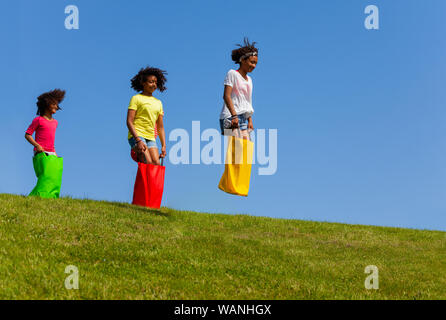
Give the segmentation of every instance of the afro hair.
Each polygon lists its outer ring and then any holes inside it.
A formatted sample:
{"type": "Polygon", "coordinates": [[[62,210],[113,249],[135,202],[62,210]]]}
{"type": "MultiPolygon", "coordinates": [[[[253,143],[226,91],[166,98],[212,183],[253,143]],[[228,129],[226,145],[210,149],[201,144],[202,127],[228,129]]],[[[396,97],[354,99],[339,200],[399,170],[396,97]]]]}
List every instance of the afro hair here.
{"type": "Polygon", "coordinates": [[[143,83],[147,81],[148,76],[154,75],[157,79],[157,88],[162,92],[166,90],[165,84],[167,81],[166,77],[167,73],[166,71],[151,67],[145,67],[147,68],[142,68],[138,73],[138,74],[131,79],[131,86],[135,91],[139,92],[143,91],[143,83]]]}
{"type": "Polygon", "coordinates": [[[54,90],[41,94],[37,99],[37,115],[38,115],[42,116],[50,105],[53,104],[57,104],[58,106],[58,110],[60,110],[59,104],[62,102],[65,96],[65,90],[58,89],[54,89],[54,90]]]}
{"type": "MultiPolygon", "coordinates": [[[[258,54],[258,50],[255,46],[256,42],[254,42],[250,43],[248,39],[245,36],[243,45],[239,44],[236,45],[240,48],[232,50],[231,58],[236,64],[240,64],[240,59],[246,55],[253,54],[257,55],[258,54]]],[[[246,56],[247,59],[250,56],[246,56]]]]}

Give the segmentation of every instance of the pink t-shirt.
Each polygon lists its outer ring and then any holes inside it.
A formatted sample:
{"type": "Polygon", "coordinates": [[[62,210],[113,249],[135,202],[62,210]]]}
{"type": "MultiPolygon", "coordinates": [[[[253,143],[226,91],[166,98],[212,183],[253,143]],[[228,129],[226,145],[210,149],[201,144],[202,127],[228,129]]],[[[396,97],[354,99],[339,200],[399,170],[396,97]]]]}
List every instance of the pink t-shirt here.
{"type": "Polygon", "coordinates": [[[28,128],[26,132],[27,134],[32,135],[35,131],[35,140],[38,144],[42,146],[43,149],[48,152],[55,152],[55,135],[58,124],[57,120],[53,119],[54,120],[49,120],[41,116],[38,116],[33,120],[31,124],[28,128]]]}

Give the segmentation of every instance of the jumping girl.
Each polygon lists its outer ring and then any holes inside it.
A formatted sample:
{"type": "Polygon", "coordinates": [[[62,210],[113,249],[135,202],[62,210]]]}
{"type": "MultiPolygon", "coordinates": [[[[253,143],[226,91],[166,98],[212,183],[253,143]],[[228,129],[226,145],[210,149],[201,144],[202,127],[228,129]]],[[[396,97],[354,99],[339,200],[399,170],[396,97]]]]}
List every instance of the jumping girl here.
{"type": "Polygon", "coordinates": [[[258,58],[258,49],[254,46],[256,42],[250,43],[246,37],[243,46],[238,43],[239,48],[232,51],[232,60],[239,65],[238,70],[229,70],[224,81],[224,93],[223,97],[224,101],[223,107],[220,116],[220,126],[222,135],[232,135],[234,130],[240,129],[244,139],[248,139],[248,131],[254,130],[252,116],[254,112],[252,105],[252,94],[253,86],[251,77],[247,75],[254,70],[257,64],[258,58]]]}
{"type": "Polygon", "coordinates": [[[165,84],[166,80],[165,76],[166,72],[157,68],[148,67],[140,70],[138,74],[131,79],[131,86],[136,92],[141,92],[132,97],[128,108],[127,119],[127,126],[129,130],[128,136],[128,140],[131,147],[136,153],[139,162],[160,165],[159,159],[166,157],[166,149],[165,132],[163,122],[163,109],[162,102],[153,96],[153,92],[157,89],[162,92],[166,89],[165,84]],[[158,132],[162,146],[160,155],[157,148],[155,133],[156,127],[158,132]]]}
{"type": "Polygon", "coordinates": [[[31,124],[26,131],[25,137],[28,142],[34,146],[34,155],[44,152],[48,155],[55,155],[57,156],[55,148],[55,135],[58,124],[57,120],[52,117],[60,109],[59,104],[63,101],[65,94],[65,90],[55,89],[56,90],[44,93],[37,98],[37,113],[38,117],[34,118],[31,124]],[[35,131],[35,140],[32,136],[35,131]]]}

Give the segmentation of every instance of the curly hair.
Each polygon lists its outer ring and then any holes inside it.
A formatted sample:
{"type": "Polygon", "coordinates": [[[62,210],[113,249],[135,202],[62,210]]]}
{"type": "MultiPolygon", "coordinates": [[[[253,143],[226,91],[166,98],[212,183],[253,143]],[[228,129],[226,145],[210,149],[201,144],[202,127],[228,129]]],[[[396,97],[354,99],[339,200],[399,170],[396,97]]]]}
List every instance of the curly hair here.
{"type": "Polygon", "coordinates": [[[42,116],[50,105],[53,104],[57,104],[58,106],[58,110],[62,110],[59,106],[59,105],[63,100],[65,96],[65,90],[58,89],[54,89],[54,90],[41,94],[37,99],[37,115],[38,115],[42,116]]]}
{"type": "Polygon", "coordinates": [[[166,77],[167,73],[166,71],[151,67],[141,68],[137,75],[132,78],[131,81],[131,86],[135,91],[139,92],[143,91],[143,83],[147,81],[148,76],[154,75],[157,79],[157,88],[162,92],[166,90],[165,84],[167,81],[166,77]]]}
{"type": "MultiPolygon", "coordinates": [[[[256,42],[254,42],[250,43],[247,37],[244,38],[244,43],[243,45],[239,44],[236,45],[240,47],[237,49],[232,50],[231,58],[236,64],[240,64],[241,63],[240,59],[246,55],[246,54],[255,53],[256,56],[258,54],[258,50],[255,46],[256,42]]],[[[248,58],[248,56],[245,57],[248,58]]]]}

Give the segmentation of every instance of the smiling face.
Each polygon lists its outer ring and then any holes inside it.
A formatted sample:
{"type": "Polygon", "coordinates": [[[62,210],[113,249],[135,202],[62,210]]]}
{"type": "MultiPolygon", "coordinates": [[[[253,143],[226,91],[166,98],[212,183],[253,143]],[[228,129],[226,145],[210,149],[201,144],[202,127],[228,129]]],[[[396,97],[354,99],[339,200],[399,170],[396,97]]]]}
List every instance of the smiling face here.
{"type": "Polygon", "coordinates": [[[53,103],[49,105],[48,108],[48,109],[51,114],[55,114],[59,109],[59,107],[57,103],[53,103]]]}
{"type": "Polygon", "coordinates": [[[157,88],[157,77],[153,75],[148,75],[150,76],[147,76],[146,80],[143,84],[143,86],[144,92],[152,94],[157,88]]]}
{"type": "Polygon", "coordinates": [[[240,66],[241,70],[242,69],[247,73],[249,73],[253,71],[256,67],[258,61],[258,57],[256,56],[251,56],[241,61],[240,66]]]}

